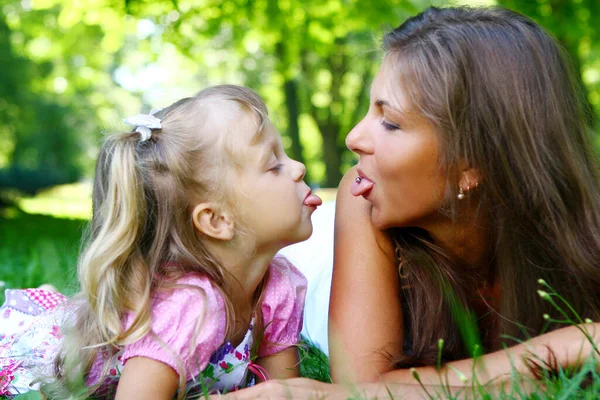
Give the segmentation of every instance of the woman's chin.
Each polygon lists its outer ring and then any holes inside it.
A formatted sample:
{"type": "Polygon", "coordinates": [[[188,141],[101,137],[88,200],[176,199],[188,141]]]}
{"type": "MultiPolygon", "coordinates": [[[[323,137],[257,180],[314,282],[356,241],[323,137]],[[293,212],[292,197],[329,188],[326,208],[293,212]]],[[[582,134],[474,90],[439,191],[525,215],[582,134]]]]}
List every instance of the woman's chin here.
{"type": "Polygon", "coordinates": [[[380,230],[384,230],[392,227],[393,225],[390,221],[386,219],[384,215],[380,212],[378,208],[372,206],[371,211],[371,221],[374,226],[378,229],[380,230]]]}

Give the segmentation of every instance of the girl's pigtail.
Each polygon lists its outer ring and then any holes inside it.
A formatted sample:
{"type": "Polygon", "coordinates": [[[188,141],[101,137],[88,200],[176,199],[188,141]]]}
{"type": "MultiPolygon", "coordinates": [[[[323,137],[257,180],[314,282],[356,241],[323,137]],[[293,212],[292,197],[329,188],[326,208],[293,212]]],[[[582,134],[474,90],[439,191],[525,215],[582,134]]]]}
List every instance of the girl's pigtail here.
{"type": "Polygon", "coordinates": [[[102,180],[104,196],[94,216],[96,229],[80,262],[78,272],[82,290],[93,314],[97,317],[99,333],[105,344],[122,345],[121,339],[127,336],[127,342],[132,342],[142,337],[149,329],[151,276],[146,262],[140,251],[140,242],[146,216],[143,177],[136,155],[136,146],[141,145],[138,133],[130,133],[116,136],[108,140],[105,146],[105,157],[100,157],[104,164],[98,166],[102,176],[96,178],[102,180]],[[127,310],[135,311],[136,319],[126,333],[122,331],[122,315],[127,310]]]}
{"type": "MultiPolygon", "coordinates": [[[[97,386],[88,387],[87,377],[99,353],[106,362],[123,344],[131,343],[145,335],[150,329],[150,307],[151,273],[140,249],[141,245],[142,230],[146,223],[146,204],[142,165],[137,158],[137,146],[141,146],[138,133],[125,133],[108,138],[100,152],[96,167],[94,186],[93,215],[84,249],[78,263],[78,275],[82,291],[73,300],[62,328],[65,338],[55,362],[55,374],[58,379],[48,379],[40,389],[51,398],[85,398],[95,390],[97,386]],[[136,318],[128,330],[123,332],[122,317],[128,311],[135,312],[136,318]]],[[[103,381],[108,371],[104,368],[98,383],[103,381]]]]}

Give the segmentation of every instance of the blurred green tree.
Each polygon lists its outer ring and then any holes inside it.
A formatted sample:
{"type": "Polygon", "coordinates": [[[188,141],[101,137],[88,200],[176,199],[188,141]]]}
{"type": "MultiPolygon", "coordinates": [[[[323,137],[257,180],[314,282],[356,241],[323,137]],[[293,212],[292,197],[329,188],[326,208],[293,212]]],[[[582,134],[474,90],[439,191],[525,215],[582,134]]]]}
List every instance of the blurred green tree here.
{"type": "Polygon", "coordinates": [[[59,184],[73,182],[90,172],[94,151],[106,110],[111,109],[115,113],[123,103],[114,93],[118,87],[110,77],[115,65],[114,51],[122,47],[125,29],[122,21],[126,11],[121,2],[94,3],[82,2],[67,2],[59,0],[29,1],[5,0],[0,7],[0,58],[4,66],[0,78],[0,196],[7,200],[10,193],[34,194],[42,189],[59,184]],[[120,3],[120,12],[111,9],[120,3]]]}
{"type": "Polygon", "coordinates": [[[0,172],[0,192],[10,188],[30,194],[42,188],[72,181],[80,177],[80,170],[76,161],[79,153],[73,133],[69,129],[68,120],[71,110],[62,104],[53,96],[43,91],[36,92],[31,86],[32,82],[46,77],[52,66],[46,62],[36,63],[15,53],[10,42],[12,33],[7,24],[3,14],[0,14],[0,58],[3,63],[3,72],[0,76],[0,148],[0,158],[4,164],[0,172]]]}
{"type": "Polygon", "coordinates": [[[582,89],[588,105],[590,124],[598,130],[598,117],[600,110],[600,1],[596,0],[497,0],[499,5],[518,11],[528,16],[546,28],[562,45],[569,55],[574,69],[580,80],[583,84],[582,89]]]}
{"type": "MultiPolygon", "coordinates": [[[[72,181],[90,172],[101,129],[113,131],[123,116],[166,103],[165,87],[178,87],[187,90],[223,82],[245,84],[255,89],[266,99],[276,124],[285,136],[285,145],[291,156],[308,164],[310,184],[334,187],[355,158],[344,146],[344,137],[367,110],[369,85],[379,64],[379,35],[427,6],[445,4],[444,0],[390,0],[374,3],[368,0],[203,0],[96,0],[92,2],[69,0],[4,0],[0,14],[0,55],[4,69],[0,77],[0,192],[12,187],[29,194],[53,184],[72,181]]],[[[598,37],[600,3],[595,0],[497,0],[500,4],[529,15],[548,28],[567,48],[586,87],[592,118],[600,112],[600,51],[598,37]]]]}
{"type": "Polygon", "coordinates": [[[82,176],[84,163],[82,157],[84,153],[82,130],[95,126],[94,118],[82,88],[69,88],[69,75],[64,63],[69,56],[69,39],[61,37],[59,43],[63,44],[57,48],[53,41],[61,34],[54,29],[59,11],[57,7],[23,13],[19,13],[22,3],[9,1],[4,5],[0,14],[0,58],[3,63],[3,71],[0,78],[0,191],[6,201],[6,192],[15,190],[21,193],[34,194],[41,189],[78,180],[82,176]],[[55,37],[48,36],[48,32],[54,32],[55,37]]]}

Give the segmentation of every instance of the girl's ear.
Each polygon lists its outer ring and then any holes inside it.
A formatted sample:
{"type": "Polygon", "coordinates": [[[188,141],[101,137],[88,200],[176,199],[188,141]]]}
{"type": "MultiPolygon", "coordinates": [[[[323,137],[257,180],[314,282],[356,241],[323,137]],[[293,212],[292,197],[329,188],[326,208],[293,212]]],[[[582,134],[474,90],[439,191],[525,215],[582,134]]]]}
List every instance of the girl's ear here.
{"type": "Polygon", "coordinates": [[[470,190],[474,190],[478,185],[482,183],[483,177],[477,168],[470,167],[465,169],[461,172],[459,181],[459,185],[466,194],[470,190]]]}
{"type": "Polygon", "coordinates": [[[233,239],[235,232],[233,219],[231,214],[223,208],[220,204],[214,203],[201,203],[196,206],[192,212],[192,218],[194,226],[198,231],[207,236],[219,240],[228,241],[233,239]]]}

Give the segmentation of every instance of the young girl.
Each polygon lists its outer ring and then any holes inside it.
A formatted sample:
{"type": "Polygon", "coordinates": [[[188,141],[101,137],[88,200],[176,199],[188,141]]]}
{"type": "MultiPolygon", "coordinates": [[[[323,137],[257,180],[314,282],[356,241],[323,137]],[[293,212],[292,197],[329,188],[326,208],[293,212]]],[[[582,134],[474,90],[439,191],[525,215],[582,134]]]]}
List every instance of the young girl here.
{"type": "Polygon", "coordinates": [[[41,391],[51,398],[83,397],[127,399],[134,398],[181,399],[193,393],[233,390],[248,384],[247,370],[254,371],[259,379],[298,377],[296,345],[301,327],[306,282],[301,273],[282,256],[274,256],[283,246],[307,239],[312,231],[310,215],[321,202],[303,181],[305,166],[286,157],[279,135],[268,118],[265,104],[249,89],[233,86],[216,86],[179,101],[153,115],[139,115],[125,120],[136,127],[133,132],[114,135],[104,143],[97,162],[89,240],[80,258],[78,271],[81,293],[65,304],[62,295],[41,289],[7,291],[6,302],[1,311],[0,346],[0,395],[15,395],[37,385],[37,376],[54,376],[41,382],[41,391]]]}

